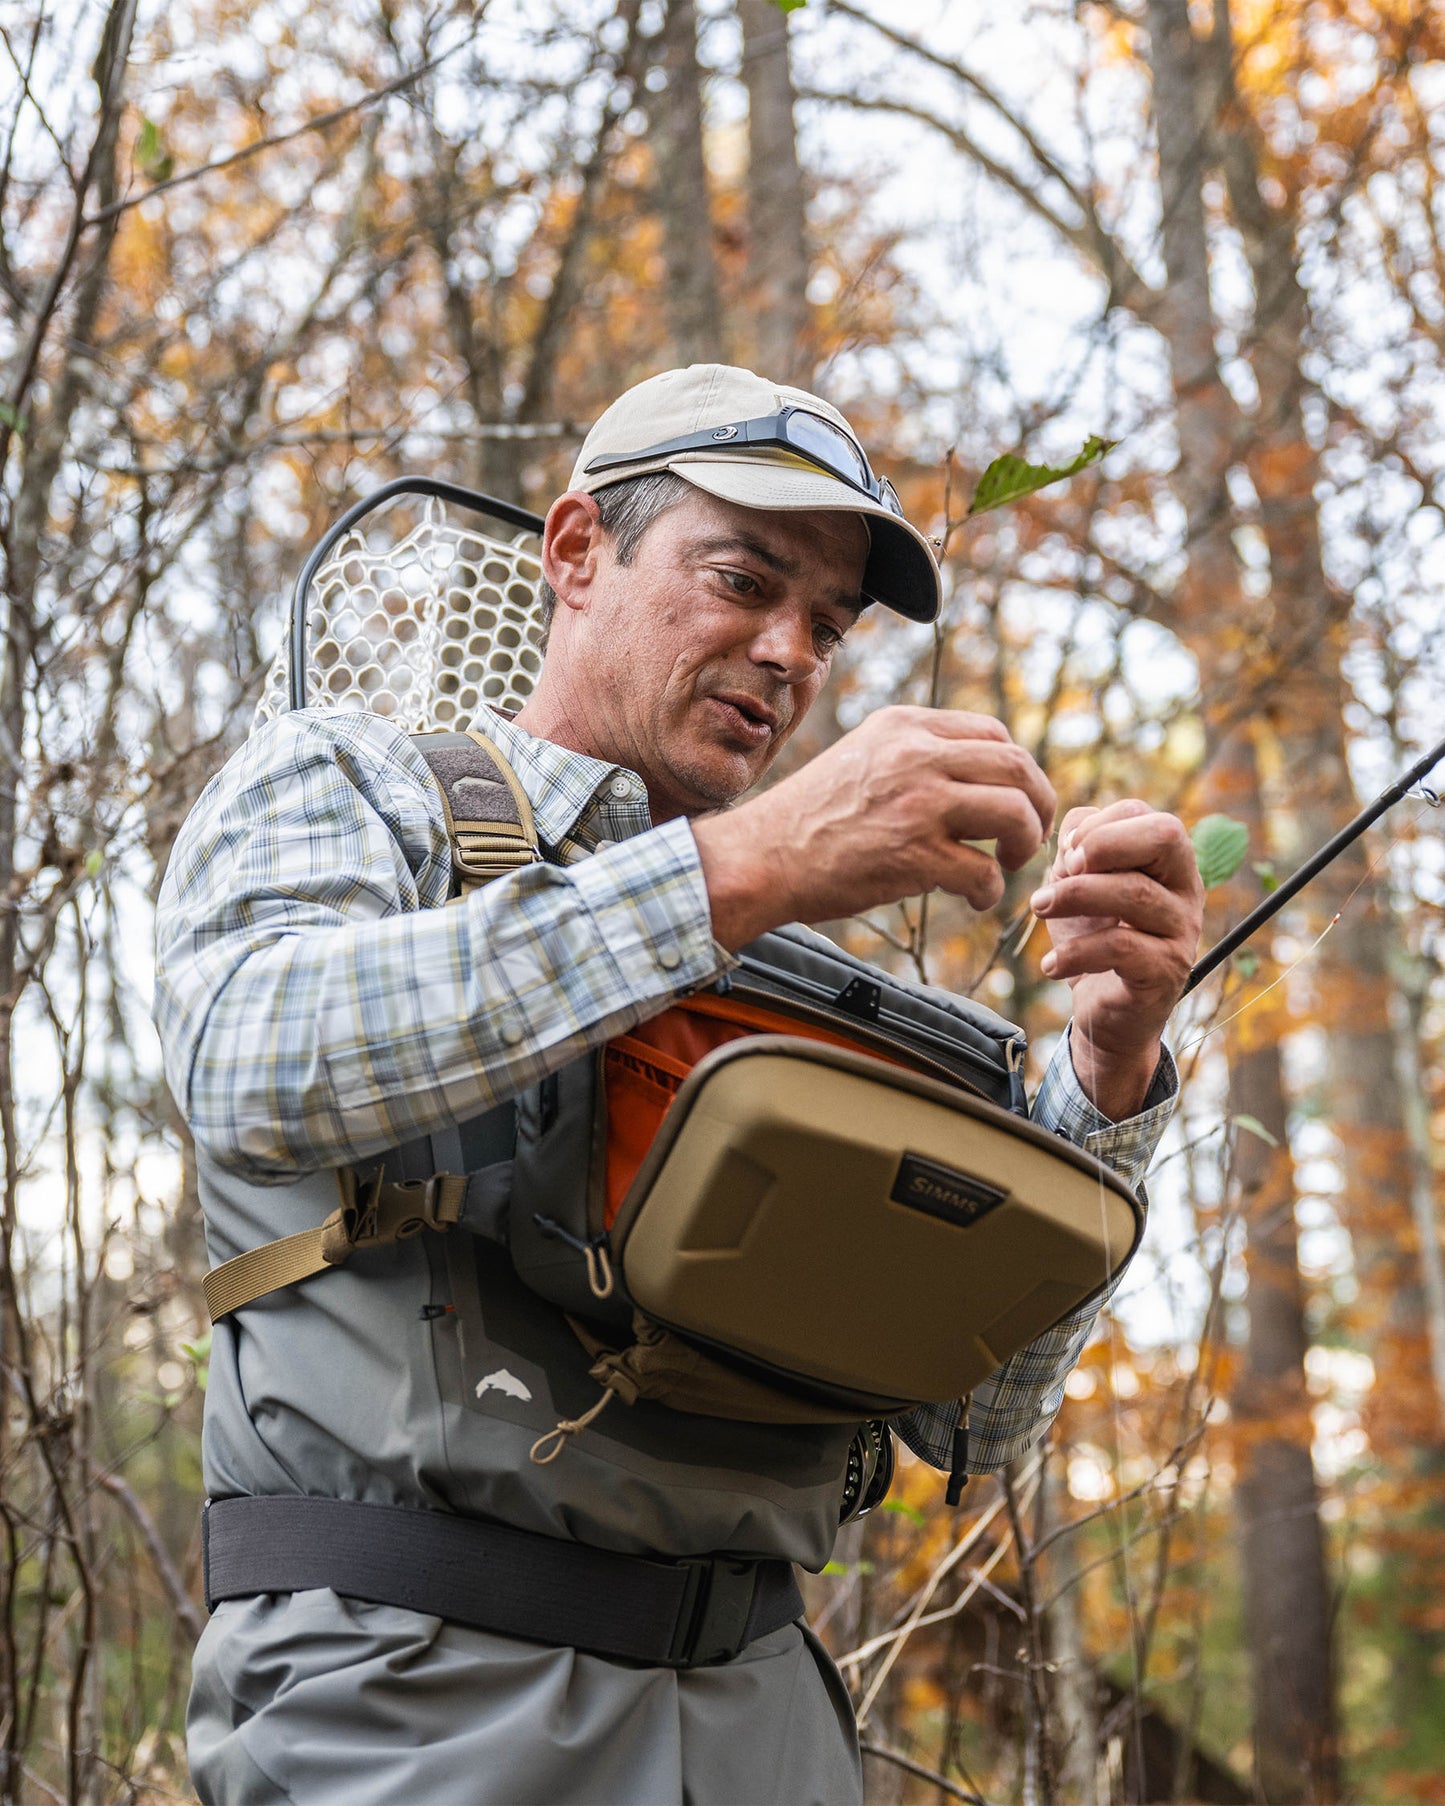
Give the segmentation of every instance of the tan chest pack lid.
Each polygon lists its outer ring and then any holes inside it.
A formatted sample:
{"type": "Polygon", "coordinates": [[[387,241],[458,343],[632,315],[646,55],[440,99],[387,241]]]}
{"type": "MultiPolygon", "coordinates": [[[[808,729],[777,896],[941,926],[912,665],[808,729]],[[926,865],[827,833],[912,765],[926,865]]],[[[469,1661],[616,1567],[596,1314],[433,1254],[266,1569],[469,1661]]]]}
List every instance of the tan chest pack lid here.
{"type": "Polygon", "coordinates": [[[1130,1256],[1143,1229],[1143,1208],[1128,1187],[1100,1161],[986,1101],[858,1053],[786,1036],[757,1036],[722,1047],[699,1063],[685,1082],[617,1216],[612,1241],[627,1291],[640,1310],[690,1338],[739,1353],[767,1370],[875,1399],[880,1407],[960,1396],[1106,1283],[1130,1256]]]}

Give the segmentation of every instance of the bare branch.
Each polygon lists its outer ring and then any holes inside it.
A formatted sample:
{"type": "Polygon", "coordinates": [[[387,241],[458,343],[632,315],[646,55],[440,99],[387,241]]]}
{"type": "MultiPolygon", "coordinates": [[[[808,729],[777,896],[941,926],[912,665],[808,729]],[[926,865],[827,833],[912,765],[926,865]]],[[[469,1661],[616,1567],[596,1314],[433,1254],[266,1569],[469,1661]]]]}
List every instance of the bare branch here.
{"type": "Polygon", "coordinates": [[[168,1552],[153,1519],[130,1484],[119,1473],[96,1473],[95,1482],[120,1502],[136,1526],[175,1615],[194,1639],[198,1639],[205,1627],[205,1616],[197,1607],[168,1552]]]}
{"type": "Polygon", "coordinates": [[[983,1796],[961,1786],[940,1773],[872,1738],[860,1738],[860,1748],[863,1753],[891,1763],[917,1778],[928,1781],[952,1798],[969,1803],[969,1806],[990,1806],[983,1796]]]}
{"type": "Polygon", "coordinates": [[[475,32],[430,60],[346,105],[290,130],[258,141],[235,152],[194,169],[178,173],[154,184],[143,193],[124,197],[88,216],[81,222],[83,230],[103,224],[159,195],[236,165],[309,134],[323,132],[417,82],[474,41],[475,32]]]}

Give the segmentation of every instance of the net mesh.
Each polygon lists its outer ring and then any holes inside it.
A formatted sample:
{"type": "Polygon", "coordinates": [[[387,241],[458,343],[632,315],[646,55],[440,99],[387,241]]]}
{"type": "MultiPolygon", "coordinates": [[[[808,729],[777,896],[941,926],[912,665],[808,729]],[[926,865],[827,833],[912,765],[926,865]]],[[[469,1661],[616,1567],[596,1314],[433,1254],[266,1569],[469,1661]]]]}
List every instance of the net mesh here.
{"type": "MultiPolygon", "coordinates": [[[[538,537],[508,527],[491,533],[452,516],[438,497],[409,504],[420,511],[407,531],[387,530],[386,515],[365,518],[339,540],[313,578],[309,597],[306,687],[307,705],[370,710],[407,732],[463,728],[488,704],[513,712],[532,694],[542,665],[543,624],[536,600],[541,571],[538,537]]],[[[256,714],[257,726],[289,710],[290,636],[288,632],[271,663],[256,714]]]]}

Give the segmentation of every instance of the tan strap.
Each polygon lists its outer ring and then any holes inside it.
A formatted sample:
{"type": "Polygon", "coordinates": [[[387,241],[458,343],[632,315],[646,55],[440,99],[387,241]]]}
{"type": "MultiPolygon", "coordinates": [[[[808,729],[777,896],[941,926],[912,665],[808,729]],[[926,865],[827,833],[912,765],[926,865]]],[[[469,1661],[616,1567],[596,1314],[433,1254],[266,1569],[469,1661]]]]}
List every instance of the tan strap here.
{"type": "Polygon", "coordinates": [[[428,1229],[445,1231],[458,1221],[467,1190],[466,1175],[439,1174],[423,1181],[387,1182],[379,1174],[363,1179],[348,1167],[337,1173],[342,1202],[322,1225],[266,1244],[233,1257],[204,1276],[203,1289],[212,1322],[273,1291],[305,1279],[327,1267],[342,1265],[357,1248],[389,1245],[428,1229]]]}
{"type": "MultiPolygon", "coordinates": [[[[440,1174],[419,1182],[360,1181],[350,1168],[338,1171],[342,1205],[321,1225],[241,1253],[206,1274],[202,1285],[212,1322],[261,1297],[346,1261],[356,1247],[386,1245],[428,1228],[443,1231],[457,1221],[466,1190],[466,1176],[440,1174]]],[[[529,797],[498,746],[479,729],[412,735],[437,785],[448,833],[454,872],[463,895],[499,877],[542,860],[529,797]]]]}
{"type": "Polygon", "coordinates": [[[479,729],[414,735],[412,740],[431,771],[441,799],[456,879],[463,895],[514,870],[542,861],[529,798],[498,746],[479,729]]]}
{"type": "Polygon", "coordinates": [[[263,1245],[233,1258],[207,1273],[203,1280],[203,1290],[210,1318],[213,1324],[231,1312],[265,1294],[300,1281],[330,1264],[321,1250],[327,1228],[326,1224],[263,1245]]]}

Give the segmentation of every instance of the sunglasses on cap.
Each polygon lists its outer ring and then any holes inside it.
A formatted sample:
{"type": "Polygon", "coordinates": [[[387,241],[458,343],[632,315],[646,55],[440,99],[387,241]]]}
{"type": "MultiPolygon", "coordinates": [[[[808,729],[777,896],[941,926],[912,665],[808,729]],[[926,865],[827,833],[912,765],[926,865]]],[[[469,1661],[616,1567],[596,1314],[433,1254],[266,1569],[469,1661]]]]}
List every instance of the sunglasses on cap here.
{"type": "Polygon", "coordinates": [[[903,509],[890,481],[874,475],[863,452],[847,432],[809,410],[791,406],[769,416],[693,432],[625,453],[608,453],[592,458],[584,468],[587,475],[655,460],[682,452],[701,450],[727,451],[771,447],[787,449],[902,517],[903,509]]]}

